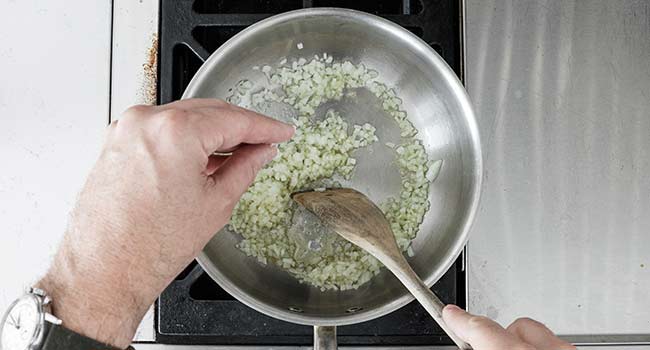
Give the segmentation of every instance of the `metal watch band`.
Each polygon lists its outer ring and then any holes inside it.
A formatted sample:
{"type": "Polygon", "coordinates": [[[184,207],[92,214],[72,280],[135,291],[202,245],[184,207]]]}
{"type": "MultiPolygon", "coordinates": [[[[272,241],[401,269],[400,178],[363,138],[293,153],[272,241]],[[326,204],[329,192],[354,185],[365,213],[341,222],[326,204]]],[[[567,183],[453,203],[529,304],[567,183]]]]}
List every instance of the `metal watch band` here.
{"type": "MultiPolygon", "coordinates": [[[[63,326],[49,323],[49,328],[41,348],[39,350],[122,350],[107,344],[105,344],[77,333],[64,327],[63,326]]],[[[128,349],[134,350],[130,346],[128,349]]]]}

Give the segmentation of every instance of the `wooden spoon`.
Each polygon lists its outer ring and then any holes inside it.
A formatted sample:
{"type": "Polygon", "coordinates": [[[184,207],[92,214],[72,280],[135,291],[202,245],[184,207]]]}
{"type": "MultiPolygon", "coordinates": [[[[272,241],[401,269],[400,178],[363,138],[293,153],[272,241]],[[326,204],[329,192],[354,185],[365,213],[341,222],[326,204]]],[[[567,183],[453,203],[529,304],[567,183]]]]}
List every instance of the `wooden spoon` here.
{"type": "Polygon", "coordinates": [[[294,200],[317,216],[334,231],[347,240],[365,250],[382,262],[403,284],[414,296],[460,349],[472,349],[470,345],[461,339],[447,326],[442,317],[442,310],[445,305],[422,281],[411,268],[398,247],[390,225],[383,213],[374,203],[363,194],[353,189],[341,188],[322,191],[299,192],[291,195],[294,200]]]}

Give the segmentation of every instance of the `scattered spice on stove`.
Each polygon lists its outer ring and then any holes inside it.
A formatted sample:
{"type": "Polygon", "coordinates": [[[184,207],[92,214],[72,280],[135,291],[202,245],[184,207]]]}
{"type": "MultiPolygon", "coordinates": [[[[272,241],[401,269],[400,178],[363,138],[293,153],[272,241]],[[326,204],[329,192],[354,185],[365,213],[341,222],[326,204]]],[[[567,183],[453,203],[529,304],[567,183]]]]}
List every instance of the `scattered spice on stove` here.
{"type": "Polygon", "coordinates": [[[158,50],[158,35],[154,34],[151,41],[151,44],[147,52],[147,60],[143,65],[143,85],[140,92],[142,101],[145,104],[152,105],[156,103],[157,72],[158,50]]]}

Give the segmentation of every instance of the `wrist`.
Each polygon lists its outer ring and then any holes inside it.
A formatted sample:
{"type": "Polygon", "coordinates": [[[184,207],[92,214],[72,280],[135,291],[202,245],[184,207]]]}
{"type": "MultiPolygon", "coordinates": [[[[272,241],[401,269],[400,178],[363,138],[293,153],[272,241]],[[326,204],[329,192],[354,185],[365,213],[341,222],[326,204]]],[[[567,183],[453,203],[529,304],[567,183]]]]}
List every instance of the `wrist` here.
{"type": "Polygon", "coordinates": [[[152,301],[148,302],[141,296],[120,287],[120,282],[116,279],[107,279],[96,276],[89,277],[69,272],[59,268],[55,265],[36,286],[46,291],[52,300],[52,313],[58,318],[62,320],[65,327],[78,333],[104,343],[120,348],[128,347],[143,316],[152,301]]]}

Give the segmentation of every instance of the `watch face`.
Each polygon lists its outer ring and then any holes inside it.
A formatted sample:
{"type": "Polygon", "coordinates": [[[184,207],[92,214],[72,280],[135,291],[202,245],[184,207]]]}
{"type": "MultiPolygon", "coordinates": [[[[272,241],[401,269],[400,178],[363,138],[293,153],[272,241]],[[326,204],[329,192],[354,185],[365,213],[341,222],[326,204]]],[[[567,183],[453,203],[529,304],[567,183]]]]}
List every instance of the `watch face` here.
{"type": "Polygon", "coordinates": [[[28,350],[30,346],[36,339],[42,323],[39,304],[35,297],[31,296],[25,296],[14,303],[5,316],[0,331],[0,350],[28,350]]]}

